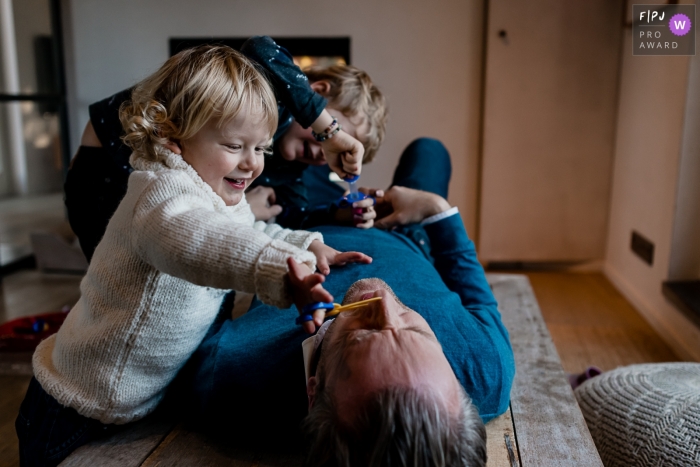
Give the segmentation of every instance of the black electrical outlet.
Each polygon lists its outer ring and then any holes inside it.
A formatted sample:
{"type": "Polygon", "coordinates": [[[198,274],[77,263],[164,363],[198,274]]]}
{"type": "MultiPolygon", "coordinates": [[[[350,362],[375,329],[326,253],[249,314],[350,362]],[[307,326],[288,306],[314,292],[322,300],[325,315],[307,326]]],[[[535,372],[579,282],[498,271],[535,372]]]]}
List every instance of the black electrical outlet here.
{"type": "Polygon", "coordinates": [[[634,253],[638,256],[645,262],[652,266],[653,263],[654,249],[654,245],[652,242],[645,238],[636,231],[632,231],[631,242],[631,248],[634,253]]]}

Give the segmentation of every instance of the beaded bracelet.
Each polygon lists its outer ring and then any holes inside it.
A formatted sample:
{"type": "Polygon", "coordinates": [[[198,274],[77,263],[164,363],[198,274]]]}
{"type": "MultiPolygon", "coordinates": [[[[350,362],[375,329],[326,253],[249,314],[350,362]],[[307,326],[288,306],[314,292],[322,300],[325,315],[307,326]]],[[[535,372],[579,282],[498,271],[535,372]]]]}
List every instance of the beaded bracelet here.
{"type": "Polygon", "coordinates": [[[317,133],[312,130],[312,134],[315,139],[319,142],[323,142],[331,138],[337,134],[342,128],[342,127],[334,116],[333,120],[329,126],[321,133],[317,133]]]}
{"type": "Polygon", "coordinates": [[[325,134],[315,135],[315,139],[319,142],[323,142],[329,139],[330,139],[338,133],[342,128],[342,127],[339,123],[338,125],[334,130],[327,134],[325,134]]]}
{"type": "Polygon", "coordinates": [[[321,136],[330,133],[338,123],[337,119],[331,115],[332,121],[327,128],[320,133],[314,133],[315,136],[321,136]]]}

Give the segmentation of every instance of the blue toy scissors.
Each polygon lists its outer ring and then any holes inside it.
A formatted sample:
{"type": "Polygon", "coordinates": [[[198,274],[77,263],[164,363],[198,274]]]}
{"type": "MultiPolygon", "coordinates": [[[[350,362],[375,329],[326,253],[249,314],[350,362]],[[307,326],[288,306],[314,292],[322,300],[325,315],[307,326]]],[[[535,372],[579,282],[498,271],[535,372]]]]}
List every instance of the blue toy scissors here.
{"type": "Polygon", "coordinates": [[[361,307],[371,302],[382,300],[382,297],[374,297],[372,298],[352,303],[345,305],[341,305],[337,303],[321,302],[317,302],[309,304],[303,307],[301,315],[296,318],[295,323],[302,326],[305,322],[313,320],[313,312],[320,309],[326,309],[325,319],[335,316],[342,312],[361,307]]]}
{"type": "Polygon", "coordinates": [[[375,198],[358,191],[357,182],[359,179],[359,175],[351,175],[343,179],[348,183],[350,193],[347,195],[340,198],[337,203],[338,207],[342,209],[350,207],[356,202],[369,198],[373,199],[373,200],[376,205],[376,200],[375,198]]]}

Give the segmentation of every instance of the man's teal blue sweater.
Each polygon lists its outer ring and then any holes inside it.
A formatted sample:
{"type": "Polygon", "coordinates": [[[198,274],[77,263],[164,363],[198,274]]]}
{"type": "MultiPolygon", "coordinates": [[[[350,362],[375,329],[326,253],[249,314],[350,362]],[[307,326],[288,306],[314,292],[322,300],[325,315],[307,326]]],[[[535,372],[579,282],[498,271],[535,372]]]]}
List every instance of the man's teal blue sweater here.
{"type": "MultiPolygon", "coordinates": [[[[371,265],[354,264],[333,269],[324,285],[339,303],[350,285],[361,278],[376,277],[385,280],[405,305],[421,314],[434,331],[453,370],[476,406],[483,420],[487,421],[504,412],[508,407],[515,366],[507,331],[502,324],[496,301],[486,280],[483,269],[477,260],[474,244],[468,238],[459,215],[455,215],[424,227],[432,247],[433,265],[412,241],[401,233],[330,226],[319,227],[328,245],[341,251],[361,251],[374,258],[371,265]]],[[[236,320],[224,319],[217,321],[191,361],[195,368],[195,396],[201,408],[209,418],[233,417],[252,430],[259,428],[271,433],[297,427],[307,410],[301,342],[308,337],[295,322],[297,308],[280,310],[255,300],[247,314],[236,320]]]]}

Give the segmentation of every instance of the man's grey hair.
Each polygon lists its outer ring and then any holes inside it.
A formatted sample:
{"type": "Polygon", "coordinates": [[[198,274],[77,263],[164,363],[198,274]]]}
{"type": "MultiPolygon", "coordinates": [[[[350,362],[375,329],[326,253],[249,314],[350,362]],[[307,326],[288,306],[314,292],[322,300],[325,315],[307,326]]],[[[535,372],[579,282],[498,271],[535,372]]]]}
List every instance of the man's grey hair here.
{"type": "Polygon", "coordinates": [[[445,407],[436,400],[434,396],[410,387],[391,387],[375,393],[363,407],[358,407],[357,415],[349,426],[340,422],[337,408],[329,392],[320,387],[314,404],[303,424],[310,441],[306,465],[310,467],[377,467],[381,466],[428,467],[486,466],[486,431],[477,410],[460,384],[461,394],[461,409],[457,415],[450,415],[445,407]]]}

